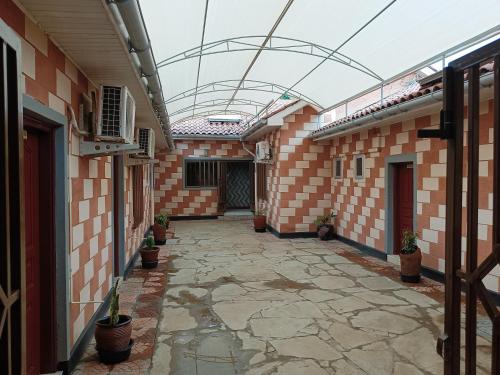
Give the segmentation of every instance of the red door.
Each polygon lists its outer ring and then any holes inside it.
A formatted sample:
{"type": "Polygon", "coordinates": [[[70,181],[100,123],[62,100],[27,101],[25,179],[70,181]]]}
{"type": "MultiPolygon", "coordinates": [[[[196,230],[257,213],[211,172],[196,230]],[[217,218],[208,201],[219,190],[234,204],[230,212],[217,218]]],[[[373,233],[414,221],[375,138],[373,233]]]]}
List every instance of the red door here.
{"type": "Polygon", "coordinates": [[[394,254],[399,254],[402,246],[402,234],[404,230],[413,230],[413,165],[412,163],[405,164],[394,164],[394,200],[393,204],[394,210],[394,247],[393,245],[394,254]]]}
{"type": "Polygon", "coordinates": [[[24,145],[25,213],[26,271],[26,320],[27,342],[26,354],[27,366],[27,374],[40,374],[40,328],[41,324],[40,317],[40,242],[39,219],[39,206],[40,198],[39,194],[40,186],[39,163],[40,157],[39,153],[40,145],[40,139],[37,133],[32,132],[28,132],[24,145]]]}

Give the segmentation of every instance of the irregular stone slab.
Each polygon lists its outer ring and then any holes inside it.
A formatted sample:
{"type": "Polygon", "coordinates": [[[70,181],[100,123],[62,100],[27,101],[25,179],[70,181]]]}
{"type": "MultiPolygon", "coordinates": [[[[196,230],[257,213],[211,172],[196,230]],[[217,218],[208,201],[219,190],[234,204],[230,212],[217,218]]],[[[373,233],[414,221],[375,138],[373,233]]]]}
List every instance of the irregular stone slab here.
{"type": "Polygon", "coordinates": [[[342,296],[333,292],[322,290],[317,289],[314,289],[310,290],[305,290],[299,293],[302,297],[313,302],[320,302],[337,299],[342,298],[342,296]]]}
{"type": "Polygon", "coordinates": [[[388,311],[396,313],[402,315],[416,318],[421,317],[422,314],[413,306],[382,306],[382,309],[388,311]]]}
{"type": "Polygon", "coordinates": [[[364,291],[354,294],[358,297],[366,301],[374,304],[383,305],[406,305],[407,303],[403,300],[394,297],[390,295],[383,294],[379,292],[373,291],[364,291]]]}
{"type": "Polygon", "coordinates": [[[206,289],[200,288],[192,288],[185,286],[178,286],[180,287],[175,287],[167,290],[167,295],[177,298],[179,298],[181,293],[183,292],[188,293],[192,295],[197,298],[201,298],[205,296],[208,293],[206,289]]]}
{"type": "Polygon", "coordinates": [[[359,278],[357,281],[367,288],[373,290],[385,290],[400,289],[405,287],[384,276],[377,276],[373,277],[369,277],[359,278]]]}
{"type": "Polygon", "coordinates": [[[187,259],[179,258],[173,260],[173,268],[180,269],[193,268],[197,268],[203,266],[199,262],[193,259],[187,259]]]}
{"type": "Polygon", "coordinates": [[[352,263],[351,261],[346,258],[336,254],[331,254],[323,257],[323,258],[327,263],[331,264],[348,263],[352,263]]]}
{"type": "Polygon", "coordinates": [[[412,304],[422,307],[428,307],[439,304],[438,302],[431,298],[423,294],[410,289],[406,289],[404,290],[396,291],[393,293],[406,300],[412,304]]]}
{"type": "Polygon", "coordinates": [[[392,374],[393,364],[394,357],[392,352],[387,350],[371,350],[355,349],[351,351],[344,353],[349,359],[366,372],[371,375],[385,375],[392,374]]]}
{"type": "Polygon", "coordinates": [[[365,311],[361,312],[351,320],[352,326],[355,327],[366,328],[383,332],[387,332],[399,334],[403,334],[411,331],[418,327],[420,324],[414,320],[409,318],[397,315],[396,314],[383,311],[378,311],[365,311]]]}
{"type": "Polygon", "coordinates": [[[336,370],[335,374],[348,375],[366,375],[366,373],[357,367],[353,365],[352,365],[345,360],[343,359],[333,362],[332,367],[336,370]]]}
{"type": "Polygon", "coordinates": [[[266,350],[266,346],[265,342],[250,336],[250,334],[245,331],[238,331],[237,333],[238,337],[242,340],[242,349],[245,350],[257,350],[261,352],[263,352],[266,350]]]}
{"type": "Polygon", "coordinates": [[[435,352],[435,338],[431,331],[424,327],[422,327],[415,331],[398,337],[392,341],[392,346],[399,355],[405,358],[410,362],[416,365],[420,368],[431,373],[436,374],[442,372],[442,358],[435,352]]]}
{"type": "Polygon", "coordinates": [[[323,289],[340,289],[347,288],[351,287],[355,285],[353,281],[345,277],[337,276],[320,276],[311,280],[314,284],[323,289]]]}
{"type": "Polygon", "coordinates": [[[194,269],[181,269],[171,277],[170,278],[168,282],[170,285],[181,284],[191,284],[196,282],[195,279],[196,270],[194,269]]]}
{"type": "Polygon", "coordinates": [[[355,311],[374,307],[373,305],[361,299],[354,296],[350,296],[348,297],[344,297],[334,301],[329,302],[328,305],[333,309],[339,313],[343,313],[355,311]]]}
{"type": "Polygon", "coordinates": [[[311,358],[319,360],[334,360],[342,358],[342,355],[329,345],[315,336],[307,336],[305,337],[301,337],[279,340],[270,340],[271,344],[276,350],[279,355],[306,358],[311,358]]]}
{"type": "Polygon", "coordinates": [[[394,368],[394,375],[423,375],[423,372],[422,372],[417,368],[413,365],[400,362],[396,362],[394,368]]]}
{"type": "Polygon", "coordinates": [[[275,373],[277,375],[328,375],[329,373],[318,365],[317,363],[312,360],[307,360],[303,361],[290,361],[279,367],[275,373]]]}
{"type": "Polygon", "coordinates": [[[302,301],[274,307],[261,311],[263,317],[271,317],[282,318],[286,317],[297,318],[325,318],[325,315],[321,311],[316,305],[309,301],[302,301]]]}
{"type": "Polygon", "coordinates": [[[283,262],[275,267],[275,271],[279,274],[291,280],[295,281],[299,281],[299,280],[312,278],[313,276],[306,272],[308,268],[308,265],[294,260],[293,260],[283,262]]]}
{"type": "Polygon", "coordinates": [[[372,272],[361,266],[356,264],[338,264],[334,267],[340,270],[350,276],[360,277],[365,276],[374,276],[377,274],[373,272],[372,272]]]}
{"type": "Polygon", "coordinates": [[[258,311],[270,306],[270,303],[265,301],[246,301],[242,302],[220,302],[214,305],[213,306],[213,310],[228,327],[234,330],[242,330],[246,328],[249,318],[258,311]]]}
{"type": "Polygon", "coordinates": [[[232,283],[230,284],[222,285],[212,291],[212,300],[214,301],[231,300],[235,297],[239,297],[247,293],[245,289],[236,284],[232,283]]]}
{"type": "Polygon", "coordinates": [[[298,331],[300,331],[312,323],[314,323],[312,319],[285,318],[281,317],[279,318],[271,318],[251,319],[250,324],[252,331],[255,336],[279,338],[287,338],[296,336],[298,331]]]}
{"type": "Polygon", "coordinates": [[[150,371],[150,375],[160,375],[169,374],[170,372],[171,350],[170,346],[164,343],[159,343],[156,348],[152,360],[152,367],[150,371]]]}
{"type": "Polygon", "coordinates": [[[311,264],[320,263],[322,262],[322,259],[318,256],[312,255],[308,255],[306,256],[300,256],[296,257],[297,260],[303,263],[311,264]]]}
{"type": "Polygon", "coordinates": [[[163,310],[163,316],[162,320],[160,324],[160,332],[168,332],[184,330],[189,330],[197,327],[196,319],[189,315],[189,309],[183,308],[177,308],[165,307],[163,310]]]}
{"type": "Polygon", "coordinates": [[[345,324],[335,322],[329,327],[328,331],[329,335],[338,343],[343,347],[347,349],[351,349],[374,342],[384,338],[371,334],[367,333],[363,331],[354,329],[345,324]]]}

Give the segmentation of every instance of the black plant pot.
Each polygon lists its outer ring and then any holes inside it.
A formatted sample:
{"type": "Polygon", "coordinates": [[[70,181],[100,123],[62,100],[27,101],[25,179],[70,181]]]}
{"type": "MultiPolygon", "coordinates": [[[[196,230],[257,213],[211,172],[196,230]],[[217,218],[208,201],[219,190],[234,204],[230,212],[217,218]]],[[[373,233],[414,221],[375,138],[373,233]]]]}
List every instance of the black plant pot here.
{"type": "Polygon", "coordinates": [[[165,245],[166,243],[166,239],[164,240],[155,240],[155,245],[159,246],[160,245],[165,245]]]}
{"type": "Polygon", "coordinates": [[[134,341],[131,338],[129,344],[127,348],[121,351],[111,351],[101,350],[96,347],[99,357],[100,361],[105,364],[114,364],[125,361],[129,358],[134,341]]]}
{"type": "Polygon", "coordinates": [[[318,226],[318,235],[319,239],[324,241],[328,240],[332,240],[334,237],[334,232],[333,225],[331,224],[323,224],[318,226]]]}
{"type": "Polygon", "coordinates": [[[157,267],[158,263],[158,261],[142,261],[142,268],[147,269],[151,269],[157,267]]]}

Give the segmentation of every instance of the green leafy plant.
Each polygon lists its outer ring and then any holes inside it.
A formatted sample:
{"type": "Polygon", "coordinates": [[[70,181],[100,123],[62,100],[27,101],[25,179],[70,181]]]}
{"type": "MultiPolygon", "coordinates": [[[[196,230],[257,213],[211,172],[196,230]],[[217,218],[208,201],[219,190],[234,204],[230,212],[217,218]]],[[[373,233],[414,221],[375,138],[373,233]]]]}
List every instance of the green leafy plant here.
{"type": "Polygon", "coordinates": [[[169,218],[168,215],[164,214],[160,214],[155,216],[155,220],[154,218],[156,224],[166,227],[168,227],[169,222],[169,218]]]}
{"type": "Polygon", "coordinates": [[[408,230],[404,230],[403,232],[403,236],[401,253],[404,254],[412,254],[417,251],[418,247],[417,246],[418,233],[408,230]]]}
{"type": "Polygon", "coordinates": [[[146,239],[146,248],[151,249],[155,246],[155,241],[153,236],[148,236],[146,239]]]}
{"type": "Polygon", "coordinates": [[[112,288],[112,292],[110,306],[110,311],[109,309],[110,315],[109,322],[110,326],[115,326],[118,324],[119,320],[119,301],[118,286],[119,280],[117,279],[114,286],[112,288]]]}
{"type": "Polygon", "coordinates": [[[315,225],[317,226],[330,224],[331,222],[331,220],[334,216],[332,212],[331,214],[319,216],[317,218],[314,222],[315,225]]]}

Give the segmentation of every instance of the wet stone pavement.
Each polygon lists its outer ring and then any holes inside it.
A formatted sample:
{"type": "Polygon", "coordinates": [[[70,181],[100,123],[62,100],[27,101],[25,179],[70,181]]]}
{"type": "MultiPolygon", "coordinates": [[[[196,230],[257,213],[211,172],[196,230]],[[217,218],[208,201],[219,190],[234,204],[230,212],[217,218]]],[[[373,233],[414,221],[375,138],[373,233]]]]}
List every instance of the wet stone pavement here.
{"type": "MultiPolygon", "coordinates": [[[[238,374],[324,375],[329,374],[353,375],[360,374],[442,374],[442,360],[435,352],[436,338],[442,329],[444,288],[441,284],[425,279],[420,284],[404,284],[399,281],[398,267],[366,255],[351,247],[338,241],[321,242],[316,239],[279,239],[269,233],[254,233],[251,222],[246,220],[226,221],[205,221],[175,222],[167,244],[161,247],[159,267],[153,270],[142,270],[139,261],[120,289],[121,312],[132,315],[134,345],[129,360],[113,366],[99,364],[94,341],[90,344],[73,374],[136,374],[215,375],[238,374]]],[[[478,374],[489,374],[491,346],[491,323],[485,316],[478,319],[478,374]]]]}
{"type": "MultiPolygon", "coordinates": [[[[442,326],[442,304],[432,297],[442,300],[442,285],[427,281],[417,286],[398,282],[396,269],[386,263],[369,260],[355,253],[351,247],[337,241],[323,242],[313,239],[278,239],[269,233],[254,233],[249,221],[198,221],[176,223],[176,238],[167,242],[170,255],[168,282],[158,328],[156,344],[150,374],[222,375],[229,374],[281,374],[285,375],[362,374],[442,374],[442,360],[435,352],[435,341],[442,326]]],[[[488,369],[490,343],[484,337],[478,337],[478,360],[483,364],[478,373],[488,369]]]]}

